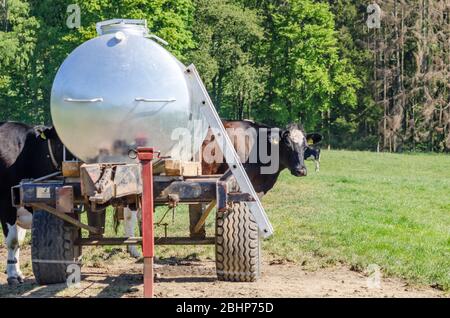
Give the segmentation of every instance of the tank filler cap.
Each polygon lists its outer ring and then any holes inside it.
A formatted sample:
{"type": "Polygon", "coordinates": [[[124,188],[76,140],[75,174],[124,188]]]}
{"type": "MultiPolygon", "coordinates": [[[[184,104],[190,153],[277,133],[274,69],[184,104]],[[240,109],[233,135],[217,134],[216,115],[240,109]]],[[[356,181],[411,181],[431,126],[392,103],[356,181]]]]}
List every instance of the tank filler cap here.
{"type": "Polygon", "coordinates": [[[125,34],[121,31],[119,31],[115,33],[115,39],[119,42],[123,41],[126,38],[125,34]]]}

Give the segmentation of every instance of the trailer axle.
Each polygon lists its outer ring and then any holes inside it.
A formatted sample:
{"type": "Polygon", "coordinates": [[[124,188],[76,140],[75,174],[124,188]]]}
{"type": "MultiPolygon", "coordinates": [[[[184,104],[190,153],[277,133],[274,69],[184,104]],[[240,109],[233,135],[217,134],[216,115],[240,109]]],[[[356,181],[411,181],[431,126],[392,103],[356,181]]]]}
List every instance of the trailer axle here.
{"type": "MultiPolygon", "coordinates": [[[[142,238],[136,237],[125,237],[123,238],[83,238],[77,241],[77,245],[88,246],[93,246],[116,245],[138,245],[142,244],[142,238]]],[[[198,239],[187,237],[154,237],[154,245],[215,245],[215,237],[209,237],[202,239],[198,239]]]]}

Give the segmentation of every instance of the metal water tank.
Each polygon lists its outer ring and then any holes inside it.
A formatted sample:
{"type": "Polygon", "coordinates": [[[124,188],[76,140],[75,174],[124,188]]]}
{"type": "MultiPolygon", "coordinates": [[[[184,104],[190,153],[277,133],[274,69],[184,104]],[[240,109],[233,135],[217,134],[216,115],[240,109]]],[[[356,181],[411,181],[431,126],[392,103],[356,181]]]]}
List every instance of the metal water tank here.
{"type": "Polygon", "coordinates": [[[158,38],[149,34],[145,20],[130,20],[116,19],[103,22],[97,24],[98,37],[90,40],[76,48],[65,60],[58,71],[53,84],[51,96],[51,114],[54,125],[62,141],[73,154],[85,162],[129,162],[128,151],[138,146],[150,146],[161,151],[161,155],[184,160],[195,155],[206,135],[208,126],[196,105],[191,102],[192,93],[186,78],[185,66],[153,39],[158,38]]]}

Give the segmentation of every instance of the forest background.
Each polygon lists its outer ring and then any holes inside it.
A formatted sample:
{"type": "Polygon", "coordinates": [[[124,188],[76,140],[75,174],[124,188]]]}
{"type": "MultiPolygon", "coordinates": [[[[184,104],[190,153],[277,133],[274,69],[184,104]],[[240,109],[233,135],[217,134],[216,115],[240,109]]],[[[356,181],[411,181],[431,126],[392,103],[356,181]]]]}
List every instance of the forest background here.
{"type": "Polygon", "coordinates": [[[221,116],[230,119],[249,119],[281,127],[291,122],[301,122],[307,131],[319,131],[325,136],[324,144],[333,148],[399,152],[410,151],[429,151],[442,152],[450,150],[450,88],[449,84],[450,58],[450,0],[389,0],[383,1],[337,0],[322,1],[300,0],[35,0],[0,0],[0,121],[13,120],[37,124],[51,124],[49,104],[52,83],[59,66],[71,51],[86,40],[96,36],[95,23],[113,18],[147,19],[150,31],[169,42],[167,49],[186,64],[195,63],[221,116]],[[80,28],[68,28],[67,22],[72,12],[68,8],[72,3],[80,7],[80,28]]]}

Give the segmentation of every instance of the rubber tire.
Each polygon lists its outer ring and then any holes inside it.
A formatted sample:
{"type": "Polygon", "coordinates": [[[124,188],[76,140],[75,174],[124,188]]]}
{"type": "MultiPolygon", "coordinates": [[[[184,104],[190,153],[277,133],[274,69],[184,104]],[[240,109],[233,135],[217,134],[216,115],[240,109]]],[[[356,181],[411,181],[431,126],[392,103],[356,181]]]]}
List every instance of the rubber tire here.
{"type": "Polygon", "coordinates": [[[79,246],[75,245],[75,243],[81,233],[78,228],[68,223],[45,211],[38,210],[33,212],[32,233],[31,247],[32,267],[35,278],[39,285],[65,283],[69,274],[67,272],[67,267],[73,260],[74,264],[79,258],[81,251],[79,246]],[[60,264],[35,262],[35,260],[48,260],[61,261],[66,262],[60,264]]]}
{"type": "Polygon", "coordinates": [[[253,216],[244,202],[239,203],[234,203],[224,212],[218,211],[216,215],[216,269],[219,281],[245,282],[254,282],[260,277],[261,259],[261,253],[259,233],[257,224],[253,216]]]}

